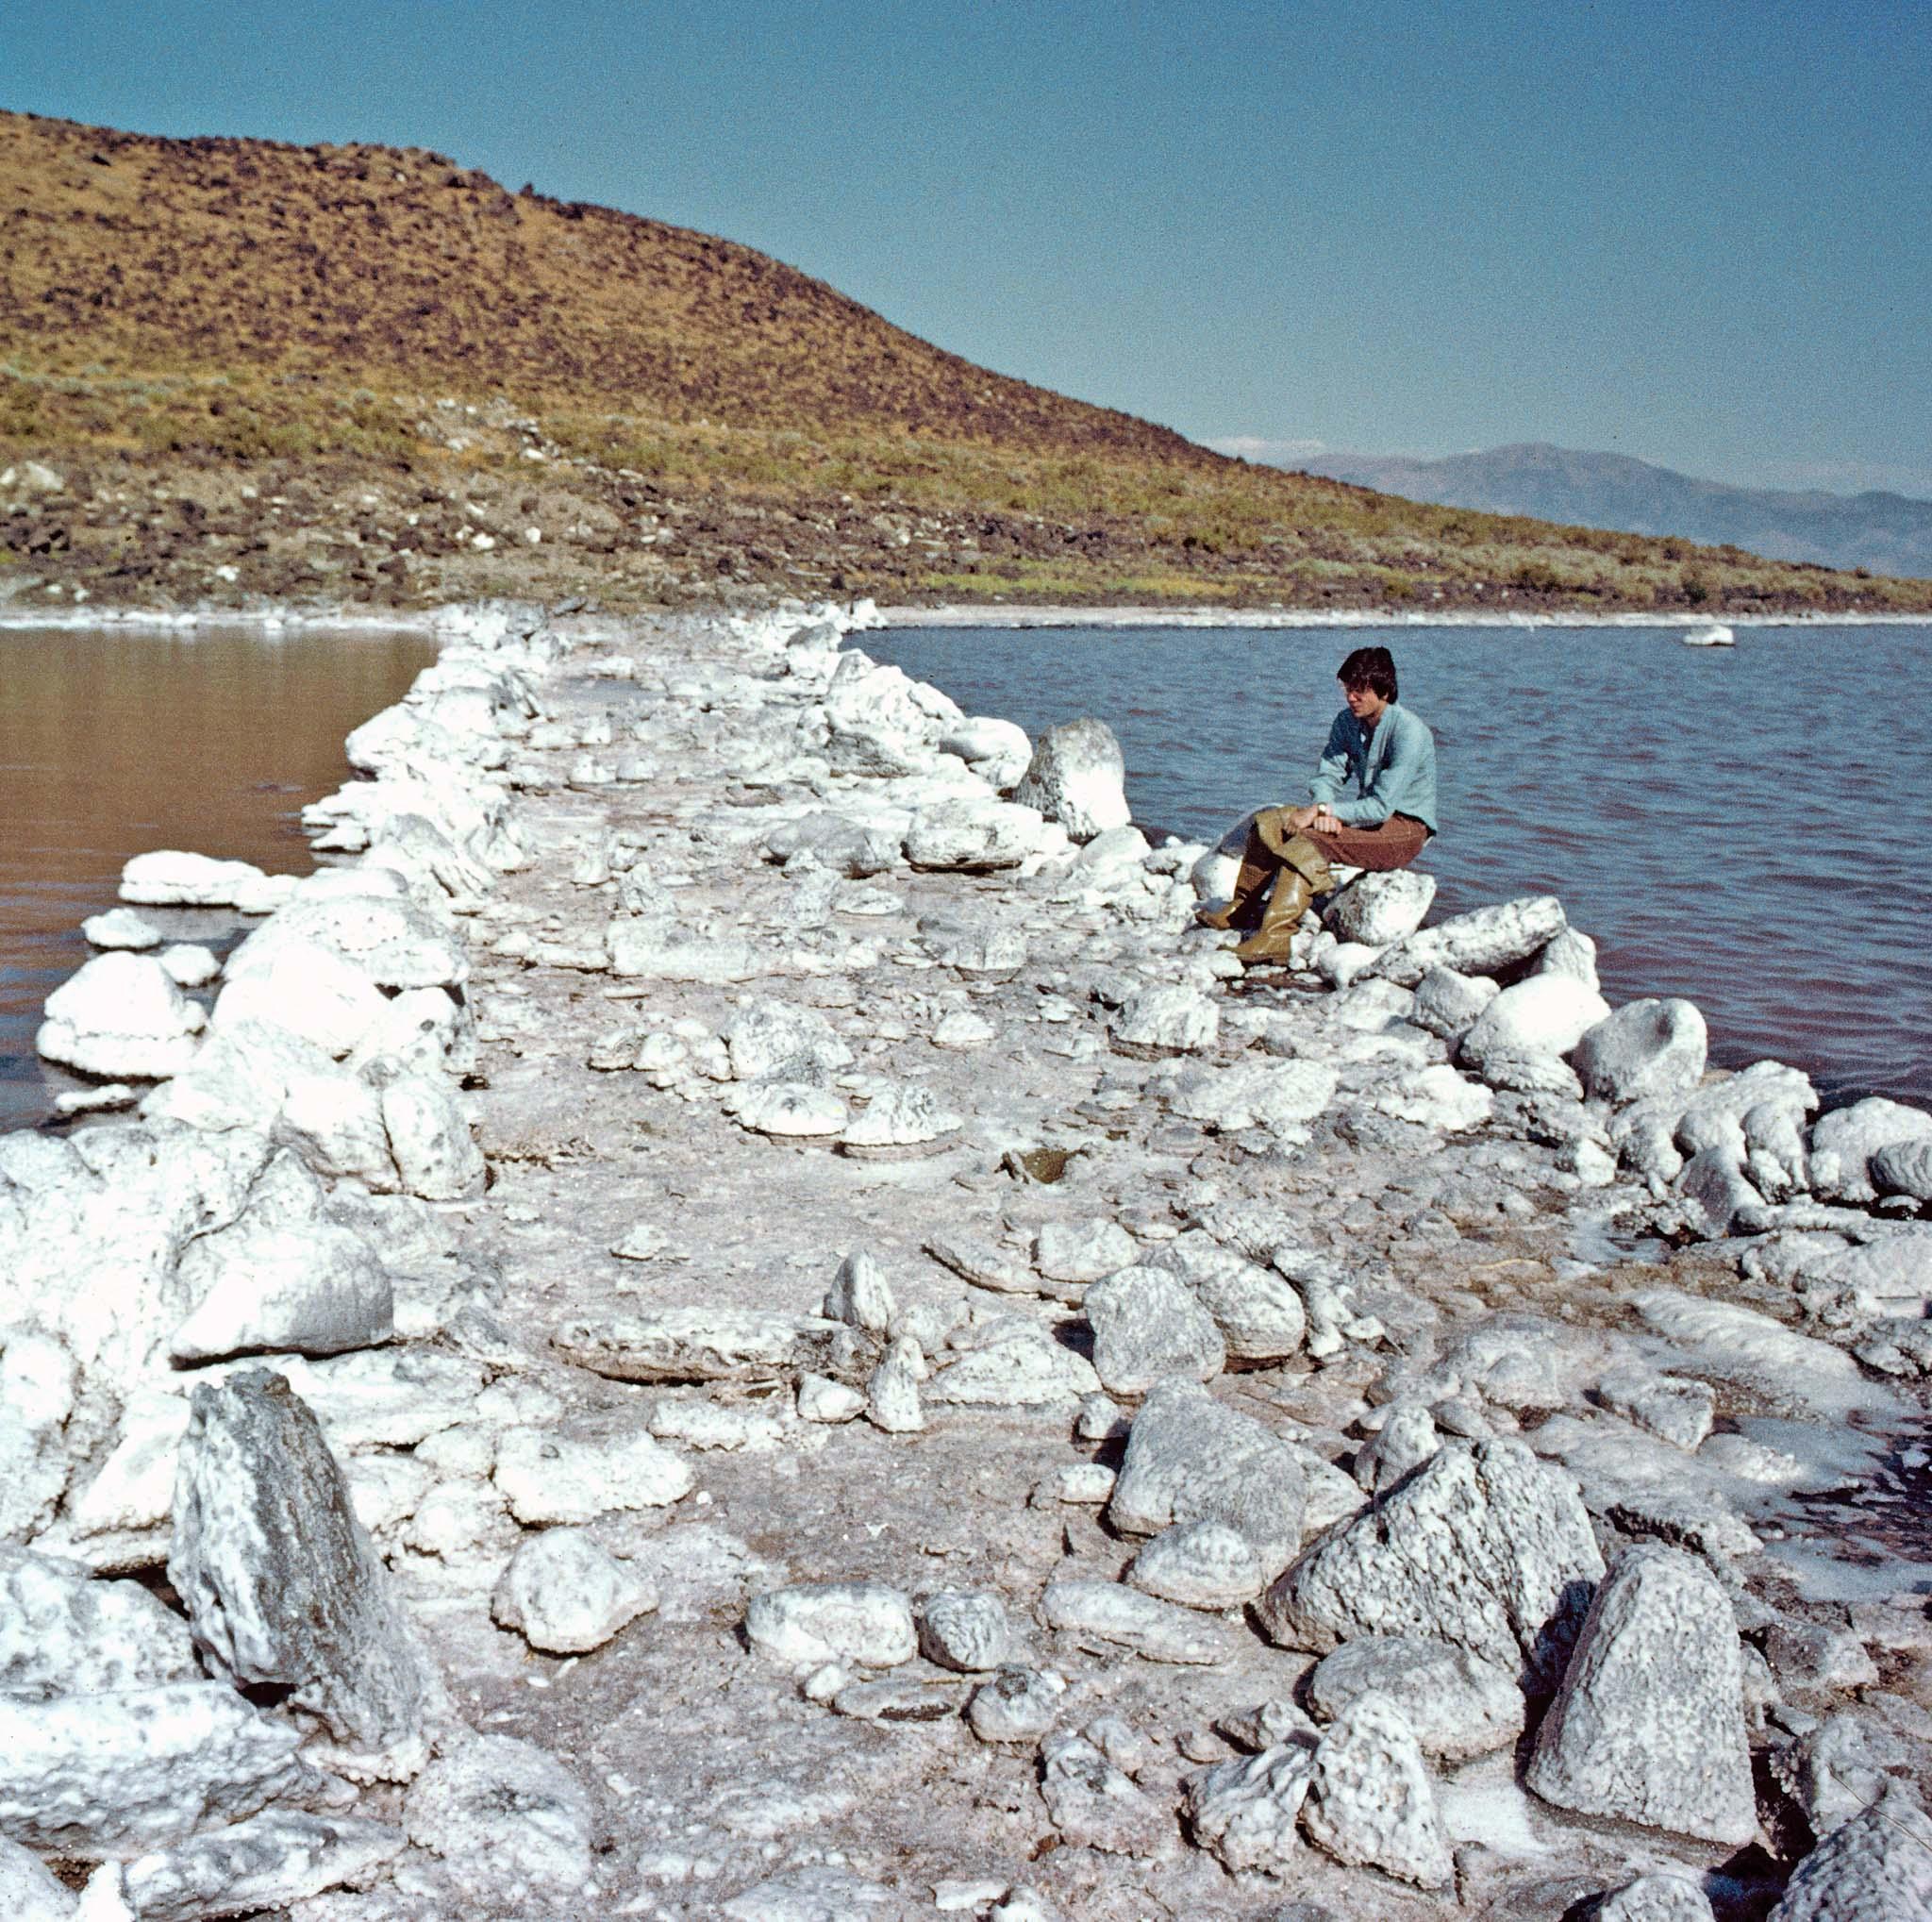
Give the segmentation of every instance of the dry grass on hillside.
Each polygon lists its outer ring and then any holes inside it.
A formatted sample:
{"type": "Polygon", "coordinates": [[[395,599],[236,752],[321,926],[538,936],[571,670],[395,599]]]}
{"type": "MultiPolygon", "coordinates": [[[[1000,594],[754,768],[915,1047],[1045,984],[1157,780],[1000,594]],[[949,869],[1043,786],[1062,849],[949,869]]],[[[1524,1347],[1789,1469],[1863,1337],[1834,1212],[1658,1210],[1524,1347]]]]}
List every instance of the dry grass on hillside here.
{"type": "Polygon", "coordinates": [[[169,141],[0,113],[0,460],[45,460],[67,485],[0,518],[0,585],[127,598],[319,592],[403,601],[480,591],[592,589],[616,605],[750,588],[962,597],[1691,608],[1927,608],[1932,584],[1880,581],[1664,542],[1438,508],[1224,460],[1158,426],[992,374],[902,331],[823,284],[740,245],[626,214],[515,193],[435,154],[366,146],[301,149],[247,140],[169,141]]]}

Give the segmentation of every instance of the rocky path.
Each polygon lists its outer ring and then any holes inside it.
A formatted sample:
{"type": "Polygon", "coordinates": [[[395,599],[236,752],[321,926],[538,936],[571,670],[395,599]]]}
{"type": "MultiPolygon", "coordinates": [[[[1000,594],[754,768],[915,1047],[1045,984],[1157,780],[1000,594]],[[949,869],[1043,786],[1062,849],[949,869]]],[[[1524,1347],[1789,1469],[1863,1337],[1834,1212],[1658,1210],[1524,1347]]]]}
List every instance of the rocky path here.
{"type": "Polygon", "coordinates": [[[1932,1275],[1932,1117],[1879,1101],[1824,1117],[1795,1070],[1707,1074],[1701,1019],[1685,1002],[1603,1003],[1590,943],[1545,899],[1429,925],[1425,878],[1380,877],[1347,891],[1284,976],[1247,980],[1191,911],[1226,877],[1211,849],[1149,845],[1127,821],[1111,738],[1089,723],[1037,744],[866,660],[825,614],[627,625],[469,610],[408,700],[351,737],[359,779],[310,812],[328,867],[292,887],[173,855],[134,863],[123,894],[163,940],[174,905],[220,899],[272,912],[228,962],[208,1015],[180,986],[202,969],[138,932],[63,988],[42,1047],[100,1078],[161,1075],[132,1117],[0,1139],[0,1831],[7,1914],[199,1918],[279,1908],[314,1922],[453,1916],[1272,1918],[1888,1918],[1932,1914],[1932,1632],[1915,1509],[1932,1275]]]}

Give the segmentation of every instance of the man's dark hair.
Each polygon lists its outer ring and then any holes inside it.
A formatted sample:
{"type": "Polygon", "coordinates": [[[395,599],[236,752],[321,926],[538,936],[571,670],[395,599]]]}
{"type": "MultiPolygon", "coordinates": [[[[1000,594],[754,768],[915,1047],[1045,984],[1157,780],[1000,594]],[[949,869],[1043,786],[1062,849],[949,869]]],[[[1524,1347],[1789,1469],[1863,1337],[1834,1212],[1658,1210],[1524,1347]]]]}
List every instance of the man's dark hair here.
{"type": "Polygon", "coordinates": [[[1398,699],[1398,686],[1395,667],[1390,651],[1381,645],[1357,648],[1341,663],[1337,677],[1347,691],[1366,689],[1389,702],[1398,699]]]}

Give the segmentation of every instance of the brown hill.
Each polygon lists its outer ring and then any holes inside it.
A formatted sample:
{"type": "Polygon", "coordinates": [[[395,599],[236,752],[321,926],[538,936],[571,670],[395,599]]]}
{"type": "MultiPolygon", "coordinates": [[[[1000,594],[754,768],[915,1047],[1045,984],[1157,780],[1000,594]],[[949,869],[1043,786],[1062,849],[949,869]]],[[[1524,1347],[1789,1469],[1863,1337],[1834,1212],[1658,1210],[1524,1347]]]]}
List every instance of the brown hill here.
{"type": "Polygon", "coordinates": [[[0,521],[0,593],[91,592],[130,599],[316,592],[382,599],[592,588],[613,601],[687,598],[719,584],[908,594],[1359,603],[1423,598],[1455,604],[1877,608],[1928,605],[1932,589],[1755,561],[1745,555],[1418,505],[1222,459],[1165,428],[993,374],[920,340],[812,278],[741,245],[619,211],[516,192],[433,153],[364,145],[303,148],[241,138],[172,141],[0,112],[0,460],[42,461],[59,476],[0,521]]]}

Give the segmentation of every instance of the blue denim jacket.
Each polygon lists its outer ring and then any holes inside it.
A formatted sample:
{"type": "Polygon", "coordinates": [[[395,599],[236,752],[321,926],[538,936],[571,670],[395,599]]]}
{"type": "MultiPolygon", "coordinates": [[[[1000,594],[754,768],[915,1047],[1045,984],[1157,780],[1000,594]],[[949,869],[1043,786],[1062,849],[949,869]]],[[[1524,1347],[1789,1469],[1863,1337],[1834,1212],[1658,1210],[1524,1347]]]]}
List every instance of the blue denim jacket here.
{"type": "Polygon", "coordinates": [[[1325,804],[1343,825],[1366,827],[1377,827],[1396,812],[1421,819],[1433,832],[1438,828],[1435,744],[1429,727],[1397,701],[1387,706],[1372,735],[1366,736],[1361,723],[1345,708],[1337,716],[1309,790],[1312,800],[1325,804]]]}

